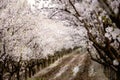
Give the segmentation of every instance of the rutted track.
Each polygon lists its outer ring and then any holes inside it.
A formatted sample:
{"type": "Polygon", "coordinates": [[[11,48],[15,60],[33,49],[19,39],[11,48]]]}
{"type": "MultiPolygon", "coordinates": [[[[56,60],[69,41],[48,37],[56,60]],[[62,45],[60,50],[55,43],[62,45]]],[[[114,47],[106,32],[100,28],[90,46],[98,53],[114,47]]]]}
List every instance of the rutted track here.
{"type": "Polygon", "coordinates": [[[76,50],[71,53],[72,54],[65,55],[59,59],[54,62],[54,63],[38,72],[38,73],[34,75],[32,79],[35,78],[39,79],[37,80],[42,80],[40,79],[45,80],[89,80],[88,73],[87,75],[88,70],[87,69],[89,68],[87,68],[90,62],[87,54],[86,53],[82,54],[79,53],[81,52],[77,52],[80,50],[76,50]],[[82,69],[76,73],[73,72],[73,70],[75,67],[78,67],[82,69]],[[87,78],[84,78],[85,75],[87,78]],[[78,76],[81,75],[83,76],[78,76]]]}

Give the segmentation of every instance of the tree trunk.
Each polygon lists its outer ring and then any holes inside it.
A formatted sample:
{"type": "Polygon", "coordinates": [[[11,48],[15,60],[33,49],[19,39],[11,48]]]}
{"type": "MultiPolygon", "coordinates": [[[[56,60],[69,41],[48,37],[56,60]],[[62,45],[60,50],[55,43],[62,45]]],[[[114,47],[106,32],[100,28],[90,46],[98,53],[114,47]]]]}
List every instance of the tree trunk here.
{"type": "Polygon", "coordinates": [[[25,80],[27,80],[27,68],[25,68],[25,80]]]}
{"type": "Polygon", "coordinates": [[[31,77],[31,67],[29,67],[29,77],[31,77]]]}
{"type": "Polygon", "coordinates": [[[0,72],[0,80],[3,80],[3,76],[0,72]]]}
{"type": "Polygon", "coordinates": [[[19,71],[17,73],[17,80],[20,80],[19,71]]]}
{"type": "Polygon", "coordinates": [[[17,76],[17,80],[20,80],[20,67],[17,68],[17,74],[16,72],[17,76]]]}
{"type": "Polygon", "coordinates": [[[117,75],[116,74],[117,78],[116,80],[120,80],[120,68],[118,68],[117,75]]]}
{"type": "Polygon", "coordinates": [[[0,80],[3,80],[3,71],[4,67],[3,69],[3,63],[0,63],[0,80]]]}

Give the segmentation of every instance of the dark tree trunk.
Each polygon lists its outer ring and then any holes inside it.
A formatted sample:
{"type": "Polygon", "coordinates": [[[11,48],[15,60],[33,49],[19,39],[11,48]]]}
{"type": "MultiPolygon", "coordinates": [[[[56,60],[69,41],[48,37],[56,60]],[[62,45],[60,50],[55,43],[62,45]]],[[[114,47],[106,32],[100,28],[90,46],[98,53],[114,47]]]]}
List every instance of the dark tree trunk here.
{"type": "Polygon", "coordinates": [[[20,80],[19,71],[17,73],[17,80],[20,80]]]}
{"type": "Polygon", "coordinates": [[[119,67],[116,75],[117,77],[117,79],[115,80],[120,80],[120,67],[119,67]]]}
{"type": "Polygon", "coordinates": [[[27,68],[25,68],[25,80],[27,80],[27,68]]]}
{"type": "Polygon", "coordinates": [[[0,73],[0,80],[3,80],[3,75],[4,74],[0,73]]]}
{"type": "Polygon", "coordinates": [[[16,71],[17,79],[18,80],[20,80],[20,67],[21,66],[17,67],[17,73],[16,71]]]}
{"type": "Polygon", "coordinates": [[[3,71],[4,67],[3,69],[3,63],[0,63],[0,80],[3,80],[3,71]]]}
{"type": "Polygon", "coordinates": [[[29,77],[31,77],[31,67],[29,67],[29,77]]]}

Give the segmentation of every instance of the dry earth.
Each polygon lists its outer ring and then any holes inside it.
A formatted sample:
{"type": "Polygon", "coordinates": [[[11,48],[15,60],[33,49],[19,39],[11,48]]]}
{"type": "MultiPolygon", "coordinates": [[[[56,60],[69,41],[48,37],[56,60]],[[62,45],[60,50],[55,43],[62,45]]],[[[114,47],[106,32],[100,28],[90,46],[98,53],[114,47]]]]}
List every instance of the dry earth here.
{"type": "Polygon", "coordinates": [[[42,70],[41,70],[30,79],[28,80],[108,80],[105,76],[103,72],[103,68],[98,64],[95,62],[91,61],[87,53],[85,53],[83,54],[78,51],[75,51],[70,54],[64,56],[58,60],[54,63],[42,70]]]}

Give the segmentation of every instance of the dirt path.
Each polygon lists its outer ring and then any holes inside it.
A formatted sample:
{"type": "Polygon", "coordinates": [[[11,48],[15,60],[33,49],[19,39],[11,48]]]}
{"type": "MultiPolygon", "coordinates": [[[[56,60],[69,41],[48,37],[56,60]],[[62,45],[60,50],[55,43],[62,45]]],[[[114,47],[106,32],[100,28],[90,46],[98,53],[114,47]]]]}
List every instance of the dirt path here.
{"type": "MultiPolygon", "coordinates": [[[[66,55],[59,59],[49,66],[44,69],[40,71],[32,77],[34,78],[38,78],[40,80],[40,78],[46,80],[75,80],[76,77],[75,76],[79,75],[79,71],[80,72],[84,73],[86,65],[88,65],[89,61],[88,63],[88,57],[87,59],[88,55],[86,53],[84,54],[80,54],[77,49],[76,51],[74,51],[70,54],[66,55]]],[[[80,79],[82,80],[82,78],[80,79]]]]}
{"type": "MultiPolygon", "coordinates": [[[[71,53],[66,55],[59,59],[49,66],[45,68],[42,70],[41,70],[37,73],[30,79],[28,80],[107,80],[103,74],[104,73],[100,71],[102,70],[98,68],[97,67],[95,71],[91,72],[90,71],[94,70],[95,67],[94,66],[91,70],[91,66],[93,66],[93,64],[90,59],[87,53],[83,53],[83,54],[78,51],[80,50],[76,50],[71,53]]],[[[95,65],[96,67],[96,64],[95,65]]]]}

